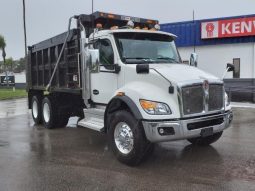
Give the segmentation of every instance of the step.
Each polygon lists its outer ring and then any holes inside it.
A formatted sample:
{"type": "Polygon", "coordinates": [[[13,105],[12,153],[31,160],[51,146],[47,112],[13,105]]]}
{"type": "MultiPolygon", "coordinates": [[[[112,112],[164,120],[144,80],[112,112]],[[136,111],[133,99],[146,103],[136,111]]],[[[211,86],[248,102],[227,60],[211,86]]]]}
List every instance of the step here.
{"type": "Polygon", "coordinates": [[[102,132],[104,128],[104,112],[105,110],[101,108],[91,108],[89,109],[84,109],[84,114],[85,118],[78,122],[78,126],[84,127],[97,131],[102,132]]]}

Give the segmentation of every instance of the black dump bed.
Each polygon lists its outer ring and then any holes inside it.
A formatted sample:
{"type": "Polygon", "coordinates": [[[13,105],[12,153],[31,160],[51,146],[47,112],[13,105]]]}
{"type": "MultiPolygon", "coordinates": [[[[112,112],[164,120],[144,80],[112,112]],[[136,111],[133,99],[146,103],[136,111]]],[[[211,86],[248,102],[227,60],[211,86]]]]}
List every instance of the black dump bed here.
{"type": "MultiPolygon", "coordinates": [[[[45,90],[49,82],[54,69],[65,39],[67,34],[68,33],[62,33],[62,34],[41,42],[30,47],[29,48],[27,72],[27,87],[29,91],[33,89],[38,90],[45,90]]],[[[50,91],[57,91],[66,92],[79,93],[81,85],[80,74],[78,74],[80,65],[78,64],[79,59],[80,45],[79,38],[79,33],[78,29],[71,29],[67,43],[67,44],[62,55],[59,65],[53,79],[50,89],[50,91]]]]}

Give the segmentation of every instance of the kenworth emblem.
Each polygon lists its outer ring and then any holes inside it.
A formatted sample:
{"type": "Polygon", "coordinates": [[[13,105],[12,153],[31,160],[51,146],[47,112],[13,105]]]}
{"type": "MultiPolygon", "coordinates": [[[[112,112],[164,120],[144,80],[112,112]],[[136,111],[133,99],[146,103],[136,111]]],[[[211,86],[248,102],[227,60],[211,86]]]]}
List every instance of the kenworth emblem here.
{"type": "Polygon", "coordinates": [[[203,85],[204,90],[207,92],[209,91],[209,84],[208,80],[204,80],[203,85]]]}

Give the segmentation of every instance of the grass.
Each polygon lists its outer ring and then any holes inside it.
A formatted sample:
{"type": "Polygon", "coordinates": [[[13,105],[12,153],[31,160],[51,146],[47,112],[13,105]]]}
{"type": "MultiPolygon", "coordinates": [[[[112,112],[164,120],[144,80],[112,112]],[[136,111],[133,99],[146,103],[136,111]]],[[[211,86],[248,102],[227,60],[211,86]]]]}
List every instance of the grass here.
{"type": "Polygon", "coordinates": [[[0,89],[0,100],[14,99],[19,98],[27,97],[27,93],[26,90],[22,89],[16,89],[14,92],[13,89],[0,89]]]}

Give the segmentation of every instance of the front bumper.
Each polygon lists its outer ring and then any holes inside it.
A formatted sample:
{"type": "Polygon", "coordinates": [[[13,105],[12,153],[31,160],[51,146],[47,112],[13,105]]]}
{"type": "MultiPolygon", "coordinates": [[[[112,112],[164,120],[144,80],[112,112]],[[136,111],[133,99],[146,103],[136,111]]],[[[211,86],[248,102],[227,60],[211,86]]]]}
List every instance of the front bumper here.
{"type": "Polygon", "coordinates": [[[210,116],[205,116],[197,118],[186,119],[182,120],[166,121],[142,121],[145,133],[148,140],[152,142],[163,142],[170,141],[187,139],[191,138],[200,137],[201,135],[201,130],[204,129],[209,128],[213,128],[213,133],[221,132],[229,127],[231,123],[233,118],[233,114],[232,111],[228,111],[223,114],[221,114],[210,116]]]}

